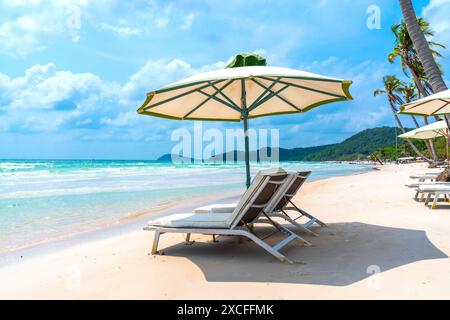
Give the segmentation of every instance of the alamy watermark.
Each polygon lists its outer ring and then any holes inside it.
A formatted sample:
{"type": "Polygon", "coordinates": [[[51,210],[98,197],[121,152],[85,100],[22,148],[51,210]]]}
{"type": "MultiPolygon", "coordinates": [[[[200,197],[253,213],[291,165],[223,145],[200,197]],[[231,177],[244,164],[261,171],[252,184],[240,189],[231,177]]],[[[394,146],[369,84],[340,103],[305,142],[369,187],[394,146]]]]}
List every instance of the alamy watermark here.
{"type": "Polygon", "coordinates": [[[371,275],[368,280],[367,285],[368,288],[372,290],[379,290],[381,287],[381,279],[380,274],[381,276],[381,267],[377,265],[371,265],[367,267],[366,272],[366,273],[371,275]]]}
{"type": "Polygon", "coordinates": [[[367,28],[370,30],[377,30],[381,29],[381,8],[377,5],[371,5],[367,7],[366,13],[369,15],[366,22],[367,28]]]}
{"type": "MultiPolygon", "coordinates": [[[[171,137],[171,141],[176,142],[171,152],[172,162],[176,164],[196,163],[205,162],[220,163],[241,162],[245,161],[245,134],[243,129],[226,129],[225,132],[216,128],[209,128],[204,131],[202,122],[195,122],[192,131],[185,129],[177,129],[172,132],[171,137]]],[[[249,129],[247,133],[249,141],[249,152],[250,161],[255,162],[257,161],[273,163],[279,162],[279,129],[249,129]]]]}
{"type": "Polygon", "coordinates": [[[74,42],[78,42],[80,39],[79,31],[81,28],[81,11],[80,7],[74,6],[67,8],[67,13],[68,15],[66,21],[66,25],[71,35],[73,43],[74,42]]]}

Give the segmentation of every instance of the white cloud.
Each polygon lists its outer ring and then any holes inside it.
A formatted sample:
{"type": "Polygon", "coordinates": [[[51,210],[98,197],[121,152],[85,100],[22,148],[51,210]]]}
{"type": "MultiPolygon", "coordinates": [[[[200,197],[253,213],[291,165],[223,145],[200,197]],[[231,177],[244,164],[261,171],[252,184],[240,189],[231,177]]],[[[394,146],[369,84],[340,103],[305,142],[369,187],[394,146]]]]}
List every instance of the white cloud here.
{"type": "MultiPolygon", "coordinates": [[[[135,112],[145,98],[147,92],[193,74],[223,67],[225,62],[220,62],[195,68],[183,60],[175,59],[171,60],[163,59],[161,60],[149,61],[123,84],[108,82],[91,73],[76,73],[60,70],[52,63],[44,65],[36,65],[26,70],[24,75],[14,78],[0,73],[0,131],[21,132],[55,132],[90,127],[89,135],[98,127],[114,130],[118,127],[123,128],[118,132],[108,133],[121,138],[138,136],[135,130],[147,131],[148,118],[140,116],[135,112]]],[[[168,127],[158,126],[158,130],[166,130],[168,127]]]]}
{"type": "Polygon", "coordinates": [[[7,131],[55,131],[66,125],[71,126],[86,115],[100,113],[107,109],[108,104],[115,100],[114,95],[117,91],[114,84],[106,84],[97,76],[90,73],[75,73],[57,70],[54,64],[50,63],[46,65],[36,65],[26,70],[24,76],[13,78],[2,75],[0,79],[8,79],[8,81],[0,81],[0,103],[4,112],[0,115],[0,128],[7,131]]]}
{"type": "Polygon", "coordinates": [[[186,30],[190,29],[195,19],[195,15],[192,13],[190,13],[185,16],[181,25],[181,29],[184,30],[186,30]]]}
{"type": "Polygon", "coordinates": [[[45,40],[58,37],[76,37],[75,30],[69,30],[68,25],[68,21],[73,13],[69,10],[75,7],[81,10],[87,8],[90,3],[88,0],[73,0],[61,1],[53,0],[49,1],[29,0],[24,0],[16,1],[9,0],[0,3],[0,39],[0,51],[14,57],[22,57],[34,52],[45,49],[45,40]]]}
{"type": "Polygon", "coordinates": [[[167,17],[160,17],[156,19],[155,20],[155,26],[159,29],[165,28],[168,24],[169,22],[169,18],[167,17]]]}
{"type": "Polygon", "coordinates": [[[448,48],[450,45],[450,18],[449,20],[450,12],[450,0],[430,0],[429,4],[422,10],[422,15],[425,19],[429,21],[432,28],[435,32],[435,40],[443,42],[448,48]]]}
{"type": "Polygon", "coordinates": [[[142,33],[142,30],[138,28],[134,28],[126,26],[115,26],[104,23],[102,23],[99,27],[103,30],[109,31],[121,37],[126,38],[139,35],[142,33]]]}
{"type": "Polygon", "coordinates": [[[130,77],[129,81],[123,86],[123,90],[124,96],[128,99],[144,99],[147,92],[189,76],[199,73],[222,68],[225,66],[225,62],[218,62],[214,64],[201,66],[200,68],[195,68],[185,61],[178,59],[168,60],[170,59],[161,59],[159,60],[149,60],[146,64],[130,77]]]}
{"type": "Polygon", "coordinates": [[[100,120],[100,123],[118,127],[127,126],[137,122],[138,118],[137,119],[138,115],[135,111],[131,111],[127,112],[121,112],[113,118],[109,117],[105,117],[100,120]]]}

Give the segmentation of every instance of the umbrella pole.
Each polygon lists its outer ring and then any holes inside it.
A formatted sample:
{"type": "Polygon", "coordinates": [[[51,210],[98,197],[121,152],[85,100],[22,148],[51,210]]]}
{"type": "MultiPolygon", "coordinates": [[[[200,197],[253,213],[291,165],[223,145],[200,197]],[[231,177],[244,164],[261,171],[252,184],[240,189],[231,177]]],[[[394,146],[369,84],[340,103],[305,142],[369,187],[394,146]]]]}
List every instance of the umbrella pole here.
{"type": "Polygon", "coordinates": [[[450,161],[448,151],[448,145],[450,137],[450,136],[448,133],[447,136],[445,140],[445,151],[447,154],[447,171],[450,167],[450,161]]]}
{"type": "Polygon", "coordinates": [[[249,156],[250,158],[249,151],[249,145],[248,126],[248,118],[246,117],[245,116],[243,120],[244,124],[244,128],[245,146],[245,155],[246,175],[246,187],[249,188],[250,186],[251,181],[250,172],[250,161],[249,156]]]}
{"type": "Polygon", "coordinates": [[[245,79],[241,79],[241,106],[242,110],[241,114],[241,118],[243,121],[244,125],[244,129],[245,151],[245,155],[246,177],[246,184],[247,190],[250,186],[251,181],[250,174],[250,163],[249,146],[248,123],[248,114],[246,98],[246,92],[245,79]]]}

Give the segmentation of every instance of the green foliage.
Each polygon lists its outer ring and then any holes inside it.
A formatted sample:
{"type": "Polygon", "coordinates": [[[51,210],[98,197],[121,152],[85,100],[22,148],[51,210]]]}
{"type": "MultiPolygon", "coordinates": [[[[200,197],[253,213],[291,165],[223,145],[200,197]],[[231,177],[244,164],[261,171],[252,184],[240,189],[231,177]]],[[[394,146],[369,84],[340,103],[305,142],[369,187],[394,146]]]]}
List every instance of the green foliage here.
{"type": "Polygon", "coordinates": [[[266,60],[265,58],[259,55],[255,54],[241,53],[242,54],[238,54],[232,59],[234,60],[230,61],[226,68],[232,68],[250,66],[265,66],[267,65],[266,60]]]}
{"type": "Polygon", "coordinates": [[[331,145],[305,156],[303,160],[310,161],[319,161],[334,160],[339,161],[348,160],[365,159],[372,153],[382,148],[396,145],[396,135],[400,134],[400,130],[392,127],[380,127],[382,128],[367,129],[353,136],[341,143],[335,145],[331,145]]]}
{"type": "MultiPolygon", "coordinates": [[[[377,158],[386,160],[395,160],[401,157],[416,156],[410,145],[404,140],[395,138],[402,132],[399,128],[391,127],[379,127],[381,128],[368,129],[361,132],[338,144],[308,148],[301,148],[289,150],[280,149],[280,161],[347,161],[367,159],[374,154],[377,158]]],[[[434,140],[437,154],[442,159],[446,158],[445,138],[439,138],[434,140]]],[[[415,141],[415,144],[419,150],[427,156],[430,156],[428,150],[424,141],[415,141]]]]}

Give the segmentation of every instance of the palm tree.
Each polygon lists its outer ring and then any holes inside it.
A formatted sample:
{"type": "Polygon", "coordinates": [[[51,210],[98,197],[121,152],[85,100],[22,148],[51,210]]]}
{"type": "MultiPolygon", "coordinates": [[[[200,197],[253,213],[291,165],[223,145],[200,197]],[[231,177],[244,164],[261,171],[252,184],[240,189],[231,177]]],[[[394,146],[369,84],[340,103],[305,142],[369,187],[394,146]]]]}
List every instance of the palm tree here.
{"type": "MultiPolygon", "coordinates": [[[[402,133],[406,133],[406,131],[398,116],[397,109],[397,105],[403,104],[403,98],[399,95],[404,93],[405,83],[400,80],[394,75],[390,75],[383,77],[383,89],[378,89],[374,91],[374,97],[382,94],[386,94],[394,117],[396,121],[402,132],[402,133]]],[[[414,144],[408,139],[407,141],[410,145],[414,152],[428,162],[432,161],[425,156],[424,156],[414,144]]]]}
{"type": "MultiPolygon", "coordinates": [[[[405,22],[403,21],[400,23],[393,25],[391,29],[395,36],[395,47],[388,57],[389,63],[395,63],[396,58],[400,58],[403,72],[407,75],[411,75],[419,94],[417,98],[428,96],[430,92],[432,92],[430,83],[424,72],[423,65],[419,59],[410,36],[405,22]]],[[[426,36],[432,36],[434,35],[429,25],[429,23],[422,18],[418,18],[417,21],[422,33],[426,36]]],[[[434,57],[441,57],[439,52],[433,49],[435,47],[446,48],[443,45],[432,41],[428,41],[428,45],[434,57]]],[[[427,147],[432,155],[433,160],[439,159],[435,150],[434,142],[430,140],[426,142],[427,147]]],[[[429,125],[428,118],[425,116],[423,117],[425,125],[429,125]]],[[[417,128],[420,126],[414,116],[413,121],[417,128]]],[[[438,120],[439,119],[436,115],[434,119],[438,120]]]]}
{"type": "Polygon", "coordinates": [[[429,79],[434,92],[435,93],[447,90],[447,87],[443,79],[438,66],[433,57],[433,53],[430,49],[429,44],[419,25],[411,0],[399,0],[402,12],[407,28],[409,34],[411,38],[420,60],[423,65],[425,72],[429,79]]]}
{"type": "MultiPolygon", "coordinates": [[[[394,25],[391,28],[395,36],[395,47],[388,57],[389,62],[393,63],[398,56],[400,58],[403,72],[407,75],[410,74],[414,81],[421,96],[427,96],[429,93],[424,82],[424,77],[423,66],[419,59],[417,52],[414,47],[412,40],[408,32],[407,27],[404,21],[394,25]]],[[[427,22],[422,18],[418,18],[417,21],[421,31],[426,36],[433,36],[434,34],[431,29],[428,22],[427,22]]],[[[431,41],[427,41],[429,47],[434,57],[441,57],[441,54],[432,48],[436,47],[445,48],[445,46],[439,43],[431,41]]]]}

